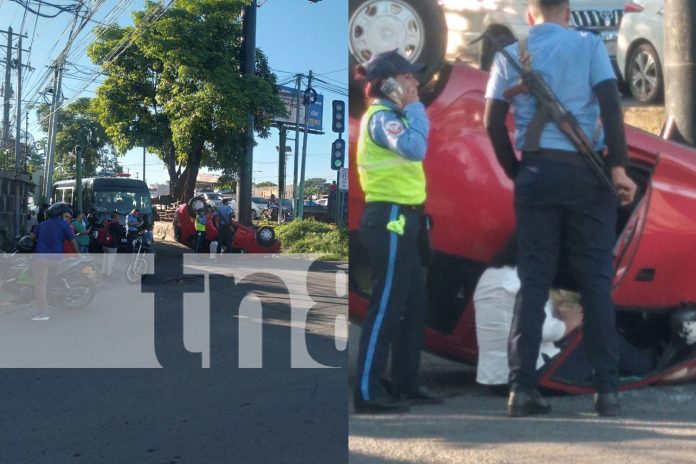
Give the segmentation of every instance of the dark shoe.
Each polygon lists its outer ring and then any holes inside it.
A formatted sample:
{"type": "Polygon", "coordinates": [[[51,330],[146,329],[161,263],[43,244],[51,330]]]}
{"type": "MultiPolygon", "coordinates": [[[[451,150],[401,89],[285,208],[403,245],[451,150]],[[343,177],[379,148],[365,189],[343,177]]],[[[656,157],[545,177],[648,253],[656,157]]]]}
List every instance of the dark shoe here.
{"type": "Polygon", "coordinates": [[[551,412],[551,406],[535,389],[529,392],[519,391],[512,391],[509,396],[508,403],[508,416],[513,417],[523,417],[532,414],[541,414],[551,412]]]}
{"type": "Polygon", "coordinates": [[[596,393],[594,396],[594,403],[595,411],[601,416],[618,416],[621,410],[617,393],[596,393]]]}
{"type": "Polygon", "coordinates": [[[372,400],[354,400],[354,408],[355,414],[389,414],[400,413],[408,411],[409,407],[406,402],[394,399],[390,397],[385,397],[372,400]]]}
{"type": "Polygon", "coordinates": [[[442,404],[444,401],[442,397],[436,394],[423,386],[419,386],[414,393],[412,393],[401,395],[400,399],[404,400],[411,404],[442,404]]]}

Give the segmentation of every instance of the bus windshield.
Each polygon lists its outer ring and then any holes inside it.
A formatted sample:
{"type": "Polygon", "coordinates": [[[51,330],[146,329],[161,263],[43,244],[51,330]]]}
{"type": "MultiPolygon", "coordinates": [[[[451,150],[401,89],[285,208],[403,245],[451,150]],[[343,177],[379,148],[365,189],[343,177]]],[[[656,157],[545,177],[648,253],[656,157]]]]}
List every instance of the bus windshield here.
{"type": "Polygon", "coordinates": [[[138,190],[129,191],[121,189],[117,190],[111,190],[99,189],[94,192],[94,202],[93,207],[100,212],[111,212],[115,210],[122,214],[129,214],[133,209],[137,209],[142,213],[149,213],[152,207],[151,204],[149,191],[136,191],[138,190]]]}

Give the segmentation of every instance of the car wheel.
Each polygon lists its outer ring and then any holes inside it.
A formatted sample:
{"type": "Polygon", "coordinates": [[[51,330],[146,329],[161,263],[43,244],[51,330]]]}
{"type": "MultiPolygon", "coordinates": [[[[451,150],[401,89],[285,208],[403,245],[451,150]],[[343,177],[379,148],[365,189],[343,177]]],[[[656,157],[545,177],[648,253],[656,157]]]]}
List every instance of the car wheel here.
{"type": "Polygon", "coordinates": [[[498,26],[491,26],[487,31],[487,35],[481,40],[481,50],[479,66],[482,71],[488,72],[492,66],[495,55],[499,47],[508,45],[516,41],[515,37],[507,28],[498,26]]]}
{"type": "Polygon", "coordinates": [[[189,200],[188,205],[188,212],[191,217],[195,218],[196,212],[200,209],[205,209],[206,203],[205,199],[200,196],[195,196],[189,200]]]}
{"type": "Polygon", "coordinates": [[[268,226],[262,226],[257,230],[256,235],[256,239],[260,246],[267,248],[272,246],[275,242],[275,232],[273,228],[268,226]]]}
{"type": "Polygon", "coordinates": [[[644,43],[632,50],[628,59],[626,75],[631,94],[639,103],[646,104],[656,103],[662,100],[664,83],[660,60],[655,50],[650,44],[644,43]]]}
{"type": "Polygon", "coordinates": [[[435,0],[349,0],[349,51],[350,99],[349,112],[355,117],[361,116],[365,108],[361,84],[352,78],[355,67],[358,63],[365,63],[376,54],[390,50],[397,49],[412,62],[418,62],[426,65],[426,69],[417,76],[422,84],[427,83],[440,68],[444,62],[447,40],[447,28],[443,10],[435,0]]]}

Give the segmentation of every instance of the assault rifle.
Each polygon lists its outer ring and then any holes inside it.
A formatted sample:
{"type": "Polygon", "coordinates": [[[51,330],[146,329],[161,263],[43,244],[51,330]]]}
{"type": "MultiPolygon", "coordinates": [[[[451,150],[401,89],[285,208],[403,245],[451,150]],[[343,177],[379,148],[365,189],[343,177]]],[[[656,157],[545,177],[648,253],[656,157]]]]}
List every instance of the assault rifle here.
{"type": "Polygon", "coordinates": [[[470,43],[470,46],[484,38],[488,38],[496,49],[503,55],[511,66],[521,77],[522,83],[506,92],[506,99],[521,92],[529,92],[537,99],[538,111],[546,113],[558,126],[560,130],[564,133],[587,162],[596,175],[615,196],[620,199],[619,194],[606,172],[603,157],[594,150],[594,146],[588,138],[574,116],[566,109],[541,76],[532,70],[525,70],[510,54],[504,47],[509,44],[504,44],[488,33],[485,33],[470,43]]]}

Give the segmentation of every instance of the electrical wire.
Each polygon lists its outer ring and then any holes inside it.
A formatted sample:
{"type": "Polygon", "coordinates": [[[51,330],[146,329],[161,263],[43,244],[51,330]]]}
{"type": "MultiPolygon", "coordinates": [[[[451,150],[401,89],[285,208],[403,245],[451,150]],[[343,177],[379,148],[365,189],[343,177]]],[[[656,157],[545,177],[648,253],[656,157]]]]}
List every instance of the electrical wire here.
{"type": "MultiPolygon", "coordinates": [[[[137,29],[133,28],[130,33],[122,38],[97,65],[103,69],[112,63],[122,55],[135,41],[139,37],[163,15],[175,0],[169,0],[167,4],[160,11],[154,10],[143,20],[144,25],[137,29]],[[132,39],[125,47],[121,48],[121,44],[125,43],[128,39],[132,39]]],[[[74,98],[87,88],[101,73],[95,72],[76,93],[72,98],[74,98]]],[[[66,98],[55,110],[44,116],[41,121],[49,117],[55,112],[65,107],[71,100],[66,98]]],[[[161,0],[159,6],[164,2],[161,0]]]]}

